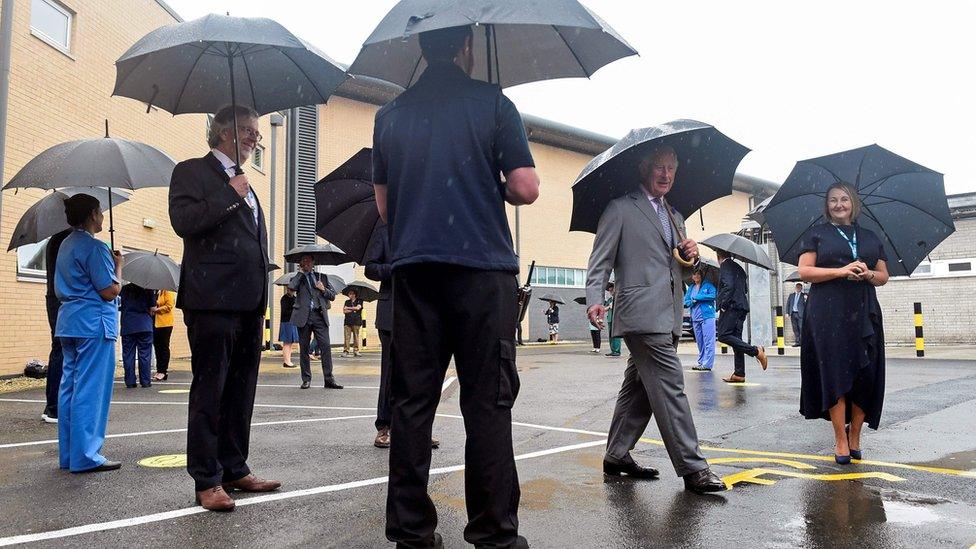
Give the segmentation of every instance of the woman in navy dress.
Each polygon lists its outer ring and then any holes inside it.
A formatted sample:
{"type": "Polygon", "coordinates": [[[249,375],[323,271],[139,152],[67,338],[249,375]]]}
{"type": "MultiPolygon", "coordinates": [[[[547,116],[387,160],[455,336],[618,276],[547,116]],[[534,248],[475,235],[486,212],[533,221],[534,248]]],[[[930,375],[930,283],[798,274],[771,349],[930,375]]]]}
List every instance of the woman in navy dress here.
{"type": "Polygon", "coordinates": [[[885,362],[882,314],[874,289],[889,281],[883,244],[876,234],[856,223],[860,210],[860,202],[855,189],[847,183],[836,183],[829,188],[825,200],[825,216],[829,222],[809,228],[800,243],[799,274],[804,281],[812,283],[805,311],[801,340],[801,387],[800,412],[808,419],[824,418],[831,421],[835,437],[835,461],[842,464],[850,463],[851,458],[861,459],[860,435],[864,423],[875,430],[879,425],[884,395],[885,362]]]}

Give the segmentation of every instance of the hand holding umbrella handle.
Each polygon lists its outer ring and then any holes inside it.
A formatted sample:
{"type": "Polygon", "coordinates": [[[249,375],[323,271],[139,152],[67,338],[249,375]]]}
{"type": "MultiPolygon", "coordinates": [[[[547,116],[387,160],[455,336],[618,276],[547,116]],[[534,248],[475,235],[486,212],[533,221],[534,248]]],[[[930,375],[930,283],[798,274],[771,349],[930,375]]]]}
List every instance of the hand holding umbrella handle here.
{"type": "MultiPolygon", "coordinates": [[[[686,238],[679,229],[675,218],[667,201],[662,196],[662,206],[664,207],[670,221],[671,226],[674,228],[676,234],[679,242],[685,240],[686,238]]],[[[675,259],[678,263],[684,267],[693,267],[696,261],[686,259],[683,257],[679,248],[675,246],[672,251],[675,259]]]]}

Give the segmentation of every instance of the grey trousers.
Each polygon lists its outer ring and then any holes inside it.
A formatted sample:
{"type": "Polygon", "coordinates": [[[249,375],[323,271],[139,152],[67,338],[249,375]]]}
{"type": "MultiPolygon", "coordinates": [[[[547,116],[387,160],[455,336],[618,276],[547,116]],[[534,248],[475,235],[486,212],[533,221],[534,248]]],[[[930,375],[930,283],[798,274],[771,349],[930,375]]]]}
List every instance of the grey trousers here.
{"type": "Polygon", "coordinates": [[[701,452],[691,410],[684,389],[682,366],[676,352],[676,339],[669,333],[624,336],[630,354],[612,418],[605,459],[615,463],[626,463],[632,461],[630,453],[644,432],[653,414],[677,476],[683,476],[709,467],[701,452]]]}
{"type": "Polygon", "coordinates": [[[299,328],[300,360],[301,378],[303,382],[311,382],[312,378],[309,353],[311,336],[313,332],[319,347],[322,365],[323,374],[325,382],[334,381],[333,372],[333,366],[330,343],[329,328],[327,321],[321,311],[310,311],[306,325],[299,328]]]}

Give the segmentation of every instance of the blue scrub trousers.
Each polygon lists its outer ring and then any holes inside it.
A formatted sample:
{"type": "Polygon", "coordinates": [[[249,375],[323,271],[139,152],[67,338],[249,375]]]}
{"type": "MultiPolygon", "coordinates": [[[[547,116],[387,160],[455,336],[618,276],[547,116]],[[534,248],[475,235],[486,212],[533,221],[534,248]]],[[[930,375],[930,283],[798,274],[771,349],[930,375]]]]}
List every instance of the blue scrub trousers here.
{"type": "Polygon", "coordinates": [[[104,442],[113,385],[115,362],[115,340],[103,338],[84,338],[62,337],[61,341],[64,354],[64,358],[58,405],[59,463],[61,469],[68,469],[72,472],[79,472],[101,466],[107,459],[99,453],[104,442]]]}
{"type": "Polygon", "coordinates": [[[151,387],[151,370],[153,339],[153,332],[141,332],[122,335],[122,345],[124,376],[126,387],[136,387],[136,377],[135,368],[137,351],[138,353],[138,373],[139,383],[144,387],[151,387]]]}
{"type": "Polygon", "coordinates": [[[714,318],[707,318],[709,319],[694,320],[693,325],[696,342],[699,350],[698,364],[704,368],[712,369],[715,357],[716,328],[714,318]]]}

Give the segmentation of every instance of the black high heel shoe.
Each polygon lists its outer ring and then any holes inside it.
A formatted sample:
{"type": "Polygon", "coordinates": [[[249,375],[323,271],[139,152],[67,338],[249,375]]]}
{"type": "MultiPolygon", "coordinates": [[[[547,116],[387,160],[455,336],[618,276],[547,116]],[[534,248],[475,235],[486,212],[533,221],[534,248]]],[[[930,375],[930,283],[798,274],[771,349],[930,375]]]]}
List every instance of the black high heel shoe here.
{"type": "Polygon", "coordinates": [[[850,454],[850,458],[858,460],[862,460],[862,454],[861,450],[857,450],[850,447],[850,441],[849,436],[850,430],[850,426],[846,424],[845,429],[845,433],[847,434],[850,454]]]}

